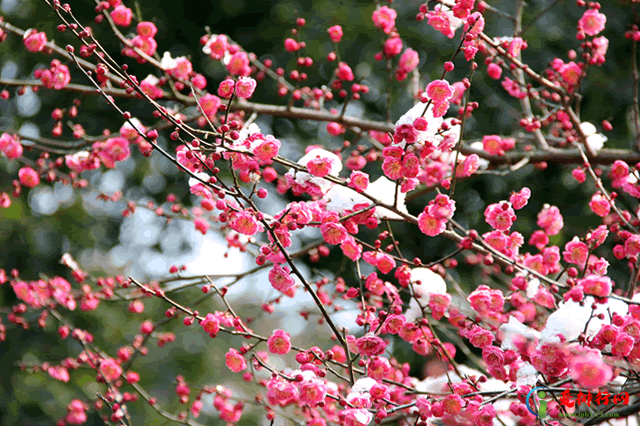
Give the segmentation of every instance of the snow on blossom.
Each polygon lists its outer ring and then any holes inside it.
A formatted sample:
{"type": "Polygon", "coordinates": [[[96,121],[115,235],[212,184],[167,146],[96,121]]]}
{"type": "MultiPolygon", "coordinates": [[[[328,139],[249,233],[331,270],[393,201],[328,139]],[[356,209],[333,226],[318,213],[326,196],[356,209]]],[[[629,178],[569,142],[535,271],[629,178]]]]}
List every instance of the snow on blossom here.
{"type": "Polygon", "coordinates": [[[580,128],[585,136],[587,146],[593,151],[597,154],[604,146],[608,139],[608,138],[601,133],[598,133],[596,127],[592,123],[586,122],[580,123],[580,128]]]}
{"type": "MultiPolygon", "coordinates": [[[[484,375],[482,372],[471,368],[462,364],[458,366],[457,371],[450,371],[437,377],[429,376],[415,385],[416,390],[422,392],[433,393],[450,392],[449,383],[458,383],[466,381],[468,377],[480,377],[484,375]],[[463,376],[459,377],[458,372],[463,376]]],[[[484,382],[477,381],[478,390],[483,391],[506,391],[510,390],[509,385],[500,380],[494,378],[490,378],[484,382]]],[[[498,411],[508,410],[511,402],[506,400],[506,406],[497,406],[501,402],[497,400],[495,404],[498,411]]]]}
{"type": "Polygon", "coordinates": [[[177,59],[172,58],[171,53],[166,51],[163,55],[161,62],[161,68],[166,71],[169,71],[177,67],[178,64],[177,59]]]}
{"type": "Polygon", "coordinates": [[[372,421],[373,417],[372,413],[365,409],[347,409],[340,412],[344,417],[344,426],[366,426],[372,421]]]}
{"type": "Polygon", "coordinates": [[[406,146],[405,138],[406,134],[401,133],[403,129],[408,129],[415,138],[412,143],[424,144],[427,143],[434,143],[437,139],[436,135],[445,120],[434,115],[434,106],[430,105],[425,115],[422,115],[425,109],[426,105],[422,103],[417,103],[395,122],[396,133],[394,136],[394,143],[403,148],[406,146]],[[426,119],[426,130],[419,130],[415,129],[414,124],[419,117],[426,119]]]}
{"type": "Polygon", "coordinates": [[[299,160],[298,165],[307,166],[312,174],[295,170],[292,168],[284,175],[288,183],[296,189],[296,185],[299,192],[306,192],[312,195],[325,195],[335,184],[321,177],[329,175],[333,176],[337,176],[342,169],[342,161],[338,156],[330,152],[320,148],[314,148],[299,160]]]}
{"type": "Polygon", "coordinates": [[[143,93],[144,93],[152,99],[156,99],[162,97],[163,93],[162,89],[156,86],[161,82],[158,78],[150,74],[140,83],[140,87],[143,93]]]}
{"type": "MultiPolygon", "coordinates": [[[[371,200],[354,190],[340,185],[336,185],[331,188],[322,199],[326,204],[326,209],[329,211],[343,212],[347,210],[351,210],[356,204],[372,204],[371,200]]],[[[395,196],[396,184],[385,177],[381,177],[367,186],[366,193],[383,203],[389,205],[393,205],[395,196]]],[[[374,216],[379,219],[400,219],[401,217],[395,213],[385,208],[376,207],[374,216]]],[[[408,214],[405,202],[406,194],[399,191],[398,198],[397,209],[401,212],[408,214]]]]}
{"type": "Polygon", "coordinates": [[[520,342],[528,340],[537,341],[539,340],[541,336],[540,332],[525,325],[513,316],[510,316],[508,322],[499,326],[499,332],[502,337],[502,341],[501,348],[504,350],[516,350],[517,348],[516,344],[520,342]]]}
{"type": "Polygon", "coordinates": [[[443,295],[447,294],[447,288],[446,283],[442,277],[429,269],[420,267],[411,270],[410,281],[413,285],[412,286],[415,297],[411,297],[409,308],[405,315],[408,323],[422,316],[420,306],[425,307],[429,304],[432,295],[443,295]],[[416,298],[420,300],[419,304],[416,298]]]}
{"type": "Polygon", "coordinates": [[[589,320],[589,324],[585,334],[587,338],[595,336],[604,324],[610,322],[607,309],[611,312],[615,312],[620,315],[625,315],[628,311],[628,304],[620,300],[609,298],[606,304],[595,304],[596,308],[593,313],[594,317],[590,319],[592,311],[591,307],[595,301],[593,297],[587,296],[582,304],[571,300],[559,303],[559,309],[552,313],[547,319],[546,324],[541,333],[541,342],[560,342],[558,335],[560,334],[568,341],[576,339],[585,330],[585,326],[589,320]],[[600,313],[605,314],[604,321],[596,317],[600,313]]]}

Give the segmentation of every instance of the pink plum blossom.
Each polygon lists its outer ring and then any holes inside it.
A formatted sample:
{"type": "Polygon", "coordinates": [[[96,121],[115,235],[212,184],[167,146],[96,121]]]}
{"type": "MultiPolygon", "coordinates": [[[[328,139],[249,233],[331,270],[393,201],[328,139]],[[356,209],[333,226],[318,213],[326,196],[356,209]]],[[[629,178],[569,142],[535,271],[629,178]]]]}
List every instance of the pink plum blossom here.
{"type": "Polygon", "coordinates": [[[236,85],[236,93],[239,98],[247,99],[251,97],[254,92],[257,85],[256,81],[250,77],[240,77],[236,85]]]}
{"type": "Polygon", "coordinates": [[[225,358],[225,363],[228,368],[233,372],[238,373],[236,372],[244,371],[247,367],[246,362],[243,356],[234,348],[230,348],[228,352],[226,353],[225,358]]]}
{"type": "Polygon", "coordinates": [[[23,152],[22,146],[14,137],[7,133],[3,133],[0,136],[0,151],[9,159],[15,159],[21,156],[23,152]]]}
{"type": "Polygon", "coordinates": [[[269,281],[273,288],[279,291],[284,292],[295,284],[295,281],[289,274],[288,268],[284,268],[278,265],[274,265],[274,266],[269,273],[269,281]]]}
{"type": "Polygon", "coordinates": [[[566,262],[578,265],[582,265],[586,262],[589,250],[586,244],[580,241],[578,237],[574,237],[574,239],[565,245],[565,250],[563,253],[563,257],[566,262]]]}
{"type": "Polygon", "coordinates": [[[580,386],[588,388],[596,388],[607,384],[612,378],[613,372],[610,366],[604,362],[601,358],[595,355],[586,355],[582,356],[578,356],[572,360],[570,368],[570,375],[576,382],[580,386]]]}
{"type": "Polygon", "coordinates": [[[123,370],[119,363],[112,358],[102,360],[100,364],[99,370],[106,380],[110,381],[114,381],[118,379],[121,375],[123,370]]]}
{"type": "Polygon", "coordinates": [[[593,36],[598,34],[604,29],[606,22],[606,16],[595,9],[587,9],[584,13],[578,23],[578,28],[583,31],[586,35],[593,36]]]}
{"type": "Polygon", "coordinates": [[[339,43],[341,40],[343,35],[343,31],[341,26],[339,25],[334,25],[327,30],[331,39],[334,43],[339,43]]]}
{"type": "Polygon", "coordinates": [[[282,330],[275,330],[273,334],[268,338],[267,344],[270,352],[274,354],[282,355],[287,354],[291,350],[291,346],[290,335],[282,330]]]}
{"type": "Polygon", "coordinates": [[[545,230],[546,234],[550,236],[557,235],[560,231],[564,225],[563,217],[560,213],[558,208],[554,206],[545,205],[538,215],[537,224],[545,230]]]}
{"type": "Polygon", "coordinates": [[[375,26],[383,31],[387,34],[389,34],[395,25],[395,20],[397,16],[397,12],[393,9],[386,6],[382,6],[374,11],[372,17],[375,26]]]}
{"type": "Polygon", "coordinates": [[[116,25],[125,27],[130,25],[133,14],[132,9],[128,8],[123,5],[118,5],[111,11],[110,15],[116,25]]]}
{"type": "Polygon", "coordinates": [[[19,169],[18,174],[20,184],[27,187],[32,188],[36,186],[40,183],[40,178],[37,172],[30,167],[26,166],[19,169]]]}
{"type": "Polygon", "coordinates": [[[435,80],[427,85],[426,89],[426,93],[429,98],[436,103],[440,103],[442,102],[449,101],[453,95],[454,91],[452,86],[445,80],[435,80]]]}
{"type": "Polygon", "coordinates": [[[372,333],[369,333],[364,336],[356,340],[355,344],[359,353],[363,356],[371,356],[383,354],[385,350],[386,345],[382,339],[372,333]]]}
{"type": "Polygon", "coordinates": [[[27,50],[33,53],[39,52],[43,50],[47,42],[47,38],[45,32],[39,32],[34,29],[29,29],[24,33],[23,40],[24,44],[27,50]]]}
{"type": "Polygon", "coordinates": [[[589,206],[594,213],[600,217],[604,217],[608,215],[610,211],[611,207],[609,202],[606,197],[604,197],[601,193],[597,193],[592,196],[592,198],[589,203],[589,206]]]}

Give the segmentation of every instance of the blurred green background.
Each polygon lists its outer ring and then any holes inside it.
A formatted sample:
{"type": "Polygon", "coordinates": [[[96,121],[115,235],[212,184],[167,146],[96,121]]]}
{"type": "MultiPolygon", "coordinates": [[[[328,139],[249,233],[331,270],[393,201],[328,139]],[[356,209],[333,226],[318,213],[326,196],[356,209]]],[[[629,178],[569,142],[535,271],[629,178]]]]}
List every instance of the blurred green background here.
{"type": "MultiPolygon", "coordinates": [[[[143,279],[164,276],[170,264],[189,263],[191,273],[238,272],[252,267],[252,259],[233,251],[226,260],[221,237],[196,235],[191,223],[169,223],[144,210],[124,221],[121,214],[125,204],[96,201],[97,192],[123,191],[127,199],[164,203],[167,192],[175,193],[186,206],[193,204],[185,176],[157,154],[146,160],[134,149],[133,157],[113,170],[97,170],[83,175],[91,184],[90,190],[73,190],[58,183],[24,191],[9,209],[0,210],[0,266],[8,271],[17,267],[25,281],[58,274],[72,281],[67,269],[59,263],[62,253],[70,252],[85,269],[96,275],[126,274],[143,279]]],[[[199,40],[208,25],[213,33],[224,33],[261,59],[272,58],[276,67],[291,68],[293,57],[283,50],[283,41],[294,27],[296,14],[308,20],[300,35],[315,63],[309,73],[309,86],[326,83],[334,67],[324,59],[332,48],[325,29],[339,23],[345,32],[339,50],[360,79],[371,87],[370,92],[348,109],[348,114],[384,121],[387,97],[385,66],[373,60],[385,38],[370,22],[375,2],[326,0],[264,2],[243,0],[181,3],[159,0],[138,4],[143,17],[158,25],[158,52],[170,51],[174,57],[189,54],[196,70],[206,75],[212,93],[226,71],[202,54],[199,40]]],[[[47,425],[66,414],[64,407],[74,398],[93,399],[98,388],[91,370],[72,371],[70,383],[65,385],[44,374],[19,372],[18,363],[58,362],[82,351],[76,341],[61,341],[55,332],[57,325],[51,318],[44,333],[35,323],[37,316],[27,315],[33,326],[25,332],[7,324],[7,339],[0,343],[0,424],[47,425]]],[[[566,226],[551,242],[560,245],[600,223],[585,204],[595,190],[591,183],[578,186],[570,175],[571,167],[551,164],[544,172],[527,166],[507,176],[483,175],[460,183],[456,193],[456,220],[483,233],[489,230],[482,217],[485,207],[528,185],[533,194],[529,204],[519,215],[515,228],[527,238],[535,228],[536,216],[545,202],[559,206],[566,226]]],[[[252,398],[252,391],[222,365],[227,347],[238,347],[242,342],[223,335],[212,341],[195,326],[187,330],[176,320],[161,331],[176,331],[177,341],[159,349],[151,342],[149,355],[139,358],[132,368],[142,376],[142,383],[169,412],[180,410],[173,379],[180,373],[192,384],[230,384],[252,398]]],[[[613,124],[606,147],[627,148],[631,134],[627,121],[632,103],[631,45],[623,36],[635,17],[634,5],[615,0],[602,5],[608,21],[604,35],[611,39],[606,64],[591,70],[583,85],[581,119],[598,125],[605,118],[613,124]]],[[[167,305],[148,299],[143,315],[128,314],[125,302],[103,302],[94,313],[63,312],[77,326],[95,334],[96,344],[114,356],[116,349],[131,342],[142,320],[161,320],[167,305]]],[[[523,52],[523,60],[538,71],[556,56],[566,61],[568,49],[579,49],[574,30],[582,11],[571,1],[560,2],[535,23],[525,36],[530,48],[523,52]]],[[[507,97],[498,82],[487,78],[482,63],[472,86],[470,98],[482,106],[467,123],[465,134],[469,140],[489,134],[511,135],[518,131],[519,103],[507,97]]],[[[424,22],[414,21],[420,1],[396,1],[392,6],[399,12],[396,25],[405,44],[419,52],[422,84],[439,77],[444,62],[450,58],[459,41],[447,39],[424,22]]],[[[28,135],[51,136],[53,107],[68,108],[76,97],[73,93],[42,91],[17,97],[12,87],[10,101],[0,100],[0,127],[18,129],[28,135]]],[[[329,137],[323,124],[259,117],[258,124],[283,142],[282,154],[296,161],[311,143],[337,148],[343,139],[329,137]]],[[[38,28],[62,46],[75,40],[54,30],[59,22],[44,1],[1,0],[0,11],[6,21],[21,28],[38,28]]],[[[292,330],[298,346],[316,344],[327,351],[332,345],[323,326],[305,322],[296,314],[309,305],[307,300],[276,307],[275,319],[252,324],[263,335],[278,327],[292,330]]],[[[51,58],[26,53],[19,38],[11,35],[0,46],[0,71],[2,78],[31,79],[36,68],[47,64],[51,58]]],[[[444,238],[427,238],[411,226],[393,225],[405,255],[429,262],[456,248],[444,238]]],[[[123,121],[100,97],[83,97],[77,120],[93,136],[105,128],[117,132],[123,121]]],[[[238,283],[230,293],[241,314],[257,316],[262,303],[275,297],[264,285],[265,275],[258,275],[238,283]]],[[[393,121],[413,104],[408,81],[392,84],[393,121]]],[[[304,264],[309,277],[330,276],[342,263],[342,254],[337,250],[318,264],[304,264]]],[[[487,11],[485,33],[495,37],[512,35],[512,22],[487,11]]],[[[413,375],[421,377],[425,360],[411,353],[407,345],[396,341],[394,355],[402,362],[411,362],[413,375]]],[[[1,191],[10,191],[19,164],[0,158],[1,191]]],[[[464,288],[472,288],[487,280],[463,264],[454,273],[464,288]]],[[[69,0],[76,18],[89,25],[95,15],[93,2],[69,0]]],[[[284,103],[275,94],[275,83],[265,80],[251,100],[264,103],[284,103]]],[[[115,55],[121,47],[106,25],[91,25],[97,38],[115,55]]],[[[144,402],[132,406],[133,424],[148,424],[159,419],[144,402]]],[[[146,124],[151,124],[151,110],[131,100],[118,102],[146,124]]],[[[7,283],[0,290],[2,321],[17,299],[7,283]]],[[[551,2],[530,0],[525,10],[524,26],[551,2]]],[[[612,263],[609,275],[617,282],[627,282],[627,267],[612,263]]],[[[468,76],[468,64],[459,58],[451,82],[468,76]]],[[[273,214],[293,198],[290,194],[264,205],[273,214]]],[[[410,213],[418,214],[433,195],[422,196],[408,206],[410,213]]],[[[219,424],[208,400],[200,422],[219,424]]],[[[265,419],[259,410],[245,412],[240,425],[265,419]]],[[[202,294],[196,289],[179,294],[177,301],[188,304],[202,294]]],[[[294,242],[297,248],[316,240],[317,234],[303,232],[294,242]]],[[[153,69],[127,59],[135,74],[143,78],[153,69]]],[[[490,1],[491,5],[513,14],[514,1],[490,1]]],[[[222,309],[212,297],[199,307],[200,312],[222,309]]],[[[70,63],[73,83],[86,83],[70,63]]],[[[350,285],[355,285],[355,271],[347,270],[345,277],[350,285]]],[[[365,169],[376,177],[381,174],[378,164],[365,169]]],[[[174,149],[166,134],[159,139],[161,145],[174,149]]],[[[103,424],[94,410],[88,424],[103,424]]],[[[283,357],[280,367],[295,365],[292,358],[283,357]]],[[[636,206],[635,200],[624,200],[623,207],[636,206]]],[[[62,139],[71,139],[71,132],[66,128],[62,139]]],[[[606,253],[612,246],[603,246],[599,255],[606,253]]],[[[526,244],[521,251],[536,250],[526,244]]],[[[354,318],[346,311],[344,321],[354,318]]]]}

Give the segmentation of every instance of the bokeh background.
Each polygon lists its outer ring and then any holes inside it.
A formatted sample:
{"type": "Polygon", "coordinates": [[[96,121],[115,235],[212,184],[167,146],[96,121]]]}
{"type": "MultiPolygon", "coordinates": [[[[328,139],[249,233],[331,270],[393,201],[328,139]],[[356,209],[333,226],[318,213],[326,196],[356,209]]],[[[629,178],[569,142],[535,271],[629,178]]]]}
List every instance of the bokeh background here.
{"type": "MultiPolygon", "coordinates": [[[[145,280],[164,277],[170,265],[187,265],[187,273],[238,274],[254,266],[251,256],[227,248],[223,237],[213,229],[205,237],[195,231],[192,223],[176,220],[169,224],[150,211],[142,208],[126,219],[121,215],[125,202],[109,203],[95,199],[100,192],[123,191],[127,200],[162,205],[169,191],[187,206],[196,204],[188,192],[187,177],[157,153],[146,159],[134,149],[132,157],[111,170],[96,170],[82,175],[92,184],[87,189],[75,190],[57,183],[26,190],[8,209],[0,210],[0,268],[19,270],[26,281],[59,274],[71,280],[67,269],[60,264],[62,253],[71,253],[84,269],[97,276],[120,274],[145,280]]],[[[385,65],[373,60],[385,38],[372,24],[373,1],[320,0],[183,2],[160,0],[138,2],[141,15],[158,26],[158,51],[190,56],[195,70],[206,75],[211,92],[226,75],[223,67],[202,55],[199,39],[208,25],[213,33],[224,33],[262,59],[273,59],[276,66],[290,69],[294,60],[282,47],[298,15],[308,20],[301,35],[315,64],[308,73],[310,86],[327,82],[334,67],[324,59],[332,48],[325,29],[340,23],[345,31],[340,52],[371,92],[349,105],[348,114],[384,121],[387,96],[385,65]]],[[[52,319],[44,331],[35,326],[25,332],[8,325],[7,339],[0,343],[0,424],[47,425],[66,414],[64,407],[74,398],[93,399],[98,388],[92,370],[73,371],[71,383],[64,385],[45,374],[20,372],[18,363],[57,362],[82,350],[75,341],[61,341],[55,332],[57,325],[52,319]]],[[[570,173],[572,167],[552,164],[543,172],[530,165],[508,175],[485,174],[458,184],[456,220],[485,233],[484,208],[527,185],[532,191],[531,203],[519,214],[515,229],[527,237],[535,228],[536,215],[546,202],[560,207],[566,227],[551,243],[561,244],[597,225],[599,219],[588,211],[587,202],[594,190],[590,183],[578,186],[570,173]]],[[[212,341],[196,326],[187,329],[175,320],[161,330],[176,332],[176,341],[158,349],[152,341],[149,355],[139,358],[132,368],[142,376],[141,383],[170,411],[180,410],[173,379],[180,373],[192,385],[224,384],[252,399],[254,392],[223,366],[225,350],[242,342],[223,335],[212,341]]],[[[606,64],[591,70],[582,87],[581,119],[597,125],[606,118],[614,125],[606,147],[628,148],[632,135],[629,117],[632,105],[631,43],[623,37],[635,18],[634,6],[620,0],[603,3],[610,43],[606,64]]],[[[125,302],[102,302],[94,313],[64,312],[77,327],[94,332],[96,344],[114,355],[117,348],[131,342],[143,320],[160,321],[167,306],[148,299],[143,315],[129,314],[125,302]]],[[[582,10],[569,1],[560,2],[535,23],[525,36],[529,46],[522,58],[534,69],[541,70],[556,56],[566,61],[568,49],[579,49],[574,32],[582,10]]],[[[519,103],[509,98],[497,82],[487,77],[482,64],[474,79],[470,98],[482,106],[467,123],[465,134],[471,141],[485,134],[518,135],[519,103]]],[[[396,1],[393,6],[398,12],[397,27],[405,45],[420,52],[421,85],[439,76],[443,63],[451,57],[459,41],[445,38],[425,22],[415,22],[420,1],[396,1]]],[[[0,129],[12,128],[31,136],[49,136],[54,123],[51,110],[70,107],[76,94],[43,90],[16,96],[11,87],[11,100],[0,100],[0,129]]],[[[326,330],[313,315],[306,322],[298,313],[312,307],[310,298],[301,292],[293,299],[286,299],[267,320],[251,324],[262,335],[276,328],[286,328],[299,346],[317,345],[326,351],[333,345],[326,330]]],[[[345,139],[328,136],[325,123],[299,122],[282,118],[258,117],[258,126],[283,142],[282,154],[297,161],[307,145],[320,144],[335,150],[345,139]]],[[[0,13],[5,20],[23,29],[37,28],[61,46],[76,40],[55,30],[59,22],[43,0],[1,0],[0,13]]],[[[0,47],[0,77],[30,80],[35,69],[46,65],[51,58],[27,53],[18,37],[10,36],[0,47]]],[[[276,297],[262,272],[234,283],[229,297],[240,314],[260,317],[261,304],[276,297]]],[[[456,249],[447,239],[425,237],[413,227],[393,224],[404,254],[429,262],[456,249]]],[[[77,120],[91,136],[106,128],[117,132],[123,121],[99,96],[83,96],[77,120]]],[[[297,262],[310,279],[331,278],[345,265],[338,249],[315,265],[303,259],[297,262]]],[[[423,377],[427,359],[415,355],[404,342],[393,342],[389,349],[400,362],[410,362],[414,376],[423,377]]],[[[408,79],[403,83],[394,82],[391,93],[393,121],[413,105],[408,79]]],[[[458,257],[461,264],[452,274],[466,290],[482,283],[497,285],[458,257]]],[[[496,37],[513,35],[512,22],[487,11],[485,33],[496,37]]],[[[9,191],[19,164],[0,158],[0,191],[9,191]]],[[[281,104],[272,81],[261,82],[252,101],[281,104]]],[[[121,47],[106,25],[92,25],[94,33],[107,49],[117,54],[121,47]]],[[[95,15],[93,2],[69,0],[75,15],[87,25],[95,15]]],[[[294,196],[279,196],[270,186],[270,198],[261,206],[269,213],[279,212],[294,196]]],[[[145,124],[151,124],[151,110],[135,101],[118,101],[145,124]]],[[[142,402],[132,408],[134,424],[150,424],[151,419],[160,419],[142,402]]],[[[354,305],[342,301],[345,308],[335,319],[356,334],[354,305]]],[[[4,318],[16,299],[8,283],[0,289],[0,314],[4,318]]],[[[524,26],[552,1],[530,1],[524,13],[524,26]]],[[[295,234],[294,250],[318,240],[319,234],[311,230],[295,234]]],[[[610,275],[616,282],[627,282],[625,265],[611,264],[610,275]]],[[[427,194],[408,204],[409,211],[417,215],[433,195],[427,194]]],[[[205,400],[202,423],[219,424],[210,402],[205,400]]],[[[468,64],[460,59],[450,81],[458,81],[468,75],[468,64]]],[[[196,289],[178,294],[177,300],[188,305],[203,294],[196,289]]],[[[239,424],[266,420],[259,410],[247,410],[239,424]]],[[[200,313],[223,308],[213,297],[199,306],[200,313]]],[[[135,74],[143,77],[154,70],[127,59],[135,74]]],[[[489,1],[493,6],[513,14],[514,1],[489,1]]],[[[349,285],[355,285],[355,272],[349,263],[341,273],[349,285]]],[[[172,151],[175,145],[162,133],[158,143],[172,151]]],[[[87,83],[69,63],[73,82],[87,83]]],[[[99,416],[92,411],[88,424],[102,424],[99,416]]],[[[378,165],[366,169],[374,178],[381,174],[378,165]]],[[[285,357],[274,362],[280,366],[295,364],[285,357]]],[[[625,208],[636,204],[621,197],[625,208]]],[[[68,128],[61,139],[72,138],[68,128]]]]}

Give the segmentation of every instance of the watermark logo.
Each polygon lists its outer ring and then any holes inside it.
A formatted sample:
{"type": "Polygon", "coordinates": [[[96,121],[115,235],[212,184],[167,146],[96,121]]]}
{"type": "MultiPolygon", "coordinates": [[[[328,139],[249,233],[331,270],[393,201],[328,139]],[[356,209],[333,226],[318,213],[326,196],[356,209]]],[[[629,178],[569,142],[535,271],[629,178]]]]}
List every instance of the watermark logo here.
{"type": "Polygon", "coordinates": [[[547,395],[545,389],[549,389],[546,387],[535,387],[529,391],[527,395],[525,404],[528,410],[534,415],[540,418],[546,417],[547,403],[544,399],[547,395]],[[537,412],[533,410],[534,406],[532,404],[535,402],[531,399],[534,394],[538,397],[539,401],[538,403],[537,412]]]}
{"type": "Polygon", "coordinates": [[[583,404],[591,408],[592,404],[596,406],[625,405],[629,405],[629,396],[628,392],[622,392],[618,394],[611,394],[607,391],[594,393],[590,391],[584,391],[576,389],[565,389],[551,388],[544,386],[539,386],[530,390],[527,395],[525,405],[529,412],[541,419],[547,417],[550,401],[557,401],[561,409],[558,416],[575,416],[579,417],[590,416],[599,416],[616,417],[617,413],[608,413],[611,407],[606,407],[601,411],[573,414],[568,414],[566,408],[578,408],[583,404]],[[538,401],[536,406],[535,401],[536,397],[538,401]],[[571,394],[576,394],[575,398],[571,394]],[[554,397],[557,392],[558,396],[554,397]]]}

